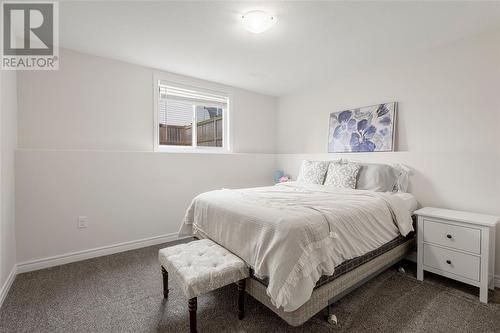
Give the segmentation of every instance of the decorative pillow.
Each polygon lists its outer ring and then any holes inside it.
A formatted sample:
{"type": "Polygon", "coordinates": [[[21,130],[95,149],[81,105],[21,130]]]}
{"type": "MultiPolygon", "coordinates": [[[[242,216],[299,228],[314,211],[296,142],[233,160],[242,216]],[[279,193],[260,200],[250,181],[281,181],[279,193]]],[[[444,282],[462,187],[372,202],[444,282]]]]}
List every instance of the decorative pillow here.
{"type": "Polygon", "coordinates": [[[391,166],[386,164],[372,163],[358,163],[360,166],[360,168],[357,179],[357,189],[374,191],[381,192],[392,192],[397,182],[398,178],[399,171],[391,166]]]}
{"type": "Polygon", "coordinates": [[[301,182],[315,184],[323,184],[324,179],[329,165],[329,161],[314,161],[304,160],[302,163],[299,174],[296,181],[301,182]]]}
{"type": "Polygon", "coordinates": [[[355,189],[356,187],[356,178],[360,169],[360,165],[355,163],[349,162],[347,163],[332,163],[329,165],[326,179],[324,185],[328,186],[332,186],[340,188],[355,189]]]}

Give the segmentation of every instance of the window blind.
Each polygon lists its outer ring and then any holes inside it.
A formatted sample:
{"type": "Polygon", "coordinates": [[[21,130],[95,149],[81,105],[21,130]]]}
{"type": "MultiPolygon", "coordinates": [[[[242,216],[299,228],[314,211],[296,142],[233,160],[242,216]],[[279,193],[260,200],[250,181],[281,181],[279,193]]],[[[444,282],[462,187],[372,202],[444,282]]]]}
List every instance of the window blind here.
{"type": "Polygon", "coordinates": [[[166,85],[160,83],[159,86],[160,97],[159,104],[159,123],[162,124],[185,126],[191,124],[193,119],[193,105],[211,106],[226,109],[228,102],[228,97],[220,94],[216,94],[208,92],[204,92],[173,86],[166,85]]]}
{"type": "Polygon", "coordinates": [[[160,94],[160,99],[174,100],[188,102],[195,104],[211,105],[226,108],[228,99],[227,96],[205,92],[198,91],[177,87],[160,84],[159,86],[160,94]]]}
{"type": "Polygon", "coordinates": [[[160,99],[159,104],[159,122],[160,124],[169,125],[185,126],[191,124],[193,119],[193,106],[192,102],[186,101],[180,101],[173,99],[160,99]]]}

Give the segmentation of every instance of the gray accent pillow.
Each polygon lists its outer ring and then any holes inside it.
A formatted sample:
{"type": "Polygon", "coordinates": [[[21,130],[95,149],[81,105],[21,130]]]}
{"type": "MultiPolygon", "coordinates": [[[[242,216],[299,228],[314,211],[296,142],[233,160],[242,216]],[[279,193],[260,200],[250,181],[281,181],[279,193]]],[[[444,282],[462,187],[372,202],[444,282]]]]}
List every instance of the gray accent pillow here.
{"type": "Polygon", "coordinates": [[[357,189],[374,191],[381,192],[392,192],[398,180],[399,173],[396,169],[389,165],[384,164],[368,163],[358,163],[361,167],[358,174],[357,181],[357,189]]]}
{"type": "Polygon", "coordinates": [[[324,185],[327,186],[331,186],[339,188],[356,189],[356,179],[361,166],[356,163],[349,162],[347,163],[330,163],[324,185]]]}
{"type": "Polygon", "coordinates": [[[328,161],[316,161],[304,160],[302,163],[299,174],[296,181],[301,182],[315,184],[323,184],[324,179],[330,162],[328,161]]]}

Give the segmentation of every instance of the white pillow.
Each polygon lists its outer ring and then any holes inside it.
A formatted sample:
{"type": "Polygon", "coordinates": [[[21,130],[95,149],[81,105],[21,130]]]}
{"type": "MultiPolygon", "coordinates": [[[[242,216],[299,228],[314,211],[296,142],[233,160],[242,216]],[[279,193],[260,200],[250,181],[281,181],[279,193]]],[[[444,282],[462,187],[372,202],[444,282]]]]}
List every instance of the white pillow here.
{"type": "Polygon", "coordinates": [[[328,161],[316,161],[304,160],[302,163],[299,174],[296,181],[301,182],[315,184],[323,184],[324,179],[326,174],[329,163],[328,161]]]}
{"type": "Polygon", "coordinates": [[[397,178],[396,185],[395,183],[393,191],[400,192],[407,192],[408,184],[409,180],[410,170],[409,168],[402,164],[395,164],[397,165],[393,165],[393,167],[396,171],[398,173],[397,178]]]}
{"type": "Polygon", "coordinates": [[[346,163],[330,163],[328,168],[327,175],[324,185],[329,186],[333,186],[339,188],[356,189],[356,178],[361,167],[356,163],[348,162],[346,163]]]}
{"type": "Polygon", "coordinates": [[[397,183],[399,171],[393,167],[389,165],[385,164],[373,163],[359,163],[360,169],[357,178],[357,182],[356,189],[375,191],[380,192],[392,192],[397,183]]]}

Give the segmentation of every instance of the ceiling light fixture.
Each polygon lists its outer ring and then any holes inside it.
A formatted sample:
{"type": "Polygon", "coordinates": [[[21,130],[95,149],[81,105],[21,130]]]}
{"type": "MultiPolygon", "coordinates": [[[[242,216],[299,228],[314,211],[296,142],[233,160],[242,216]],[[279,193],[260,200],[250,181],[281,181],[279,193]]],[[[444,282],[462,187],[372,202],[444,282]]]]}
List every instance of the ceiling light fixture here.
{"type": "Polygon", "coordinates": [[[242,23],[245,29],[250,32],[258,34],[263,32],[269,29],[274,25],[276,21],[276,17],[264,11],[258,10],[252,10],[241,16],[242,23]]]}

